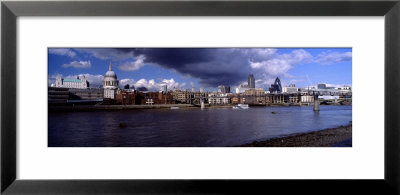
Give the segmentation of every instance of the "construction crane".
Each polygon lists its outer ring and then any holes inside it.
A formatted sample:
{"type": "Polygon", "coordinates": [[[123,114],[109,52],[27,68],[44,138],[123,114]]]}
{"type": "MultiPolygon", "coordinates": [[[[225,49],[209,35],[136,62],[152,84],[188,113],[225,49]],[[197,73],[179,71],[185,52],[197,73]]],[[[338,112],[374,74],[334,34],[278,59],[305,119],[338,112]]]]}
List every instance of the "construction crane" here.
{"type": "Polygon", "coordinates": [[[308,89],[308,95],[309,93],[310,84],[312,87],[312,84],[310,80],[308,75],[306,75],[306,79],[307,78],[309,84],[308,89]]]}

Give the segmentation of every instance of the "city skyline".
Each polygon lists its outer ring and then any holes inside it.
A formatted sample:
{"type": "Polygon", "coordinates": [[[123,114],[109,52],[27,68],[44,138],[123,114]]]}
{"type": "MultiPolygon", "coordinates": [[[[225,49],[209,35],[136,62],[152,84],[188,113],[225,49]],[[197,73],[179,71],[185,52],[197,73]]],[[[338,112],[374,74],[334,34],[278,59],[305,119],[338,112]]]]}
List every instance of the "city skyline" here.
{"type": "Polygon", "coordinates": [[[225,85],[234,88],[241,84],[247,83],[249,73],[254,75],[256,88],[268,89],[277,76],[281,79],[283,87],[293,83],[300,87],[315,86],[319,83],[325,83],[329,86],[339,87],[345,85],[351,86],[352,80],[352,48],[346,48],[263,48],[131,48],[49,48],[48,62],[49,70],[49,85],[55,82],[57,76],[68,78],[84,75],[90,83],[90,87],[98,87],[101,83],[108,68],[109,63],[113,63],[113,70],[117,73],[121,88],[127,84],[137,87],[145,87],[151,90],[159,90],[162,83],[167,84],[168,90],[175,89],[197,89],[201,88],[205,90],[216,91],[219,85],[225,85]]]}

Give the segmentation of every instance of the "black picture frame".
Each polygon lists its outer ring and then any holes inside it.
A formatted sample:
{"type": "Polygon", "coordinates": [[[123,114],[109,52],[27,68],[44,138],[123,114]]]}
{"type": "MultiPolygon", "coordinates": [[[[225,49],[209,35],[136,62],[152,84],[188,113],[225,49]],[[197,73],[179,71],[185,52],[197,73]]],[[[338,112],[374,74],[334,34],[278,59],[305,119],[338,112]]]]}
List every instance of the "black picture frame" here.
{"type": "Polygon", "coordinates": [[[224,0],[192,1],[185,0],[155,1],[148,0],[130,1],[1,1],[1,8],[1,174],[1,193],[6,194],[170,194],[244,194],[267,193],[272,192],[282,194],[372,194],[400,194],[400,136],[399,132],[400,124],[400,103],[400,51],[400,5],[399,0],[341,0],[337,1],[313,0],[267,0],[247,1],[243,0],[229,1],[224,0]],[[385,175],[383,180],[24,180],[16,179],[16,166],[17,162],[16,153],[16,121],[17,107],[16,103],[17,69],[16,54],[17,50],[16,39],[17,30],[16,21],[18,16],[385,16],[385,153],[385,175]]]}

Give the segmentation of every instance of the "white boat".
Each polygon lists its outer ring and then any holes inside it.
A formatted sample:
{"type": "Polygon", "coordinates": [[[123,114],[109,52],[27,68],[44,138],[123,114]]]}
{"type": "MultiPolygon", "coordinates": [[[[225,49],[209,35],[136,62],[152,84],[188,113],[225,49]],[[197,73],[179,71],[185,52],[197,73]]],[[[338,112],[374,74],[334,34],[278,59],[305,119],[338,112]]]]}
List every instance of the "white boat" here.
{"type": "Polygon", "coordinates": [[[179,107],[172,107],[169,109],[179,109],[179,107]]]}
{"type": "Polygon", "coordinates": [[[233,106],[233,109],[248,109],[249,108],[248,104],[239,104],[235,106],[233,106]]]}

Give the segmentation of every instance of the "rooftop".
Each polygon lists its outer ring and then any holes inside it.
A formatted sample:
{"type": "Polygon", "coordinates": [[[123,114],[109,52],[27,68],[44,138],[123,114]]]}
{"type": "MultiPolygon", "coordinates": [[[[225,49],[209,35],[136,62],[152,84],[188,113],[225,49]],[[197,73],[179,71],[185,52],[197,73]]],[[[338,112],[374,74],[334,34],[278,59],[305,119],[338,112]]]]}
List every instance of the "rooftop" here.
{"type": "Polygon", "coordinates": [[[76,82],[80,83],[83,81],[79,79],[69,79],[67,78],[62,81],[64,82],[76,82]]]}

